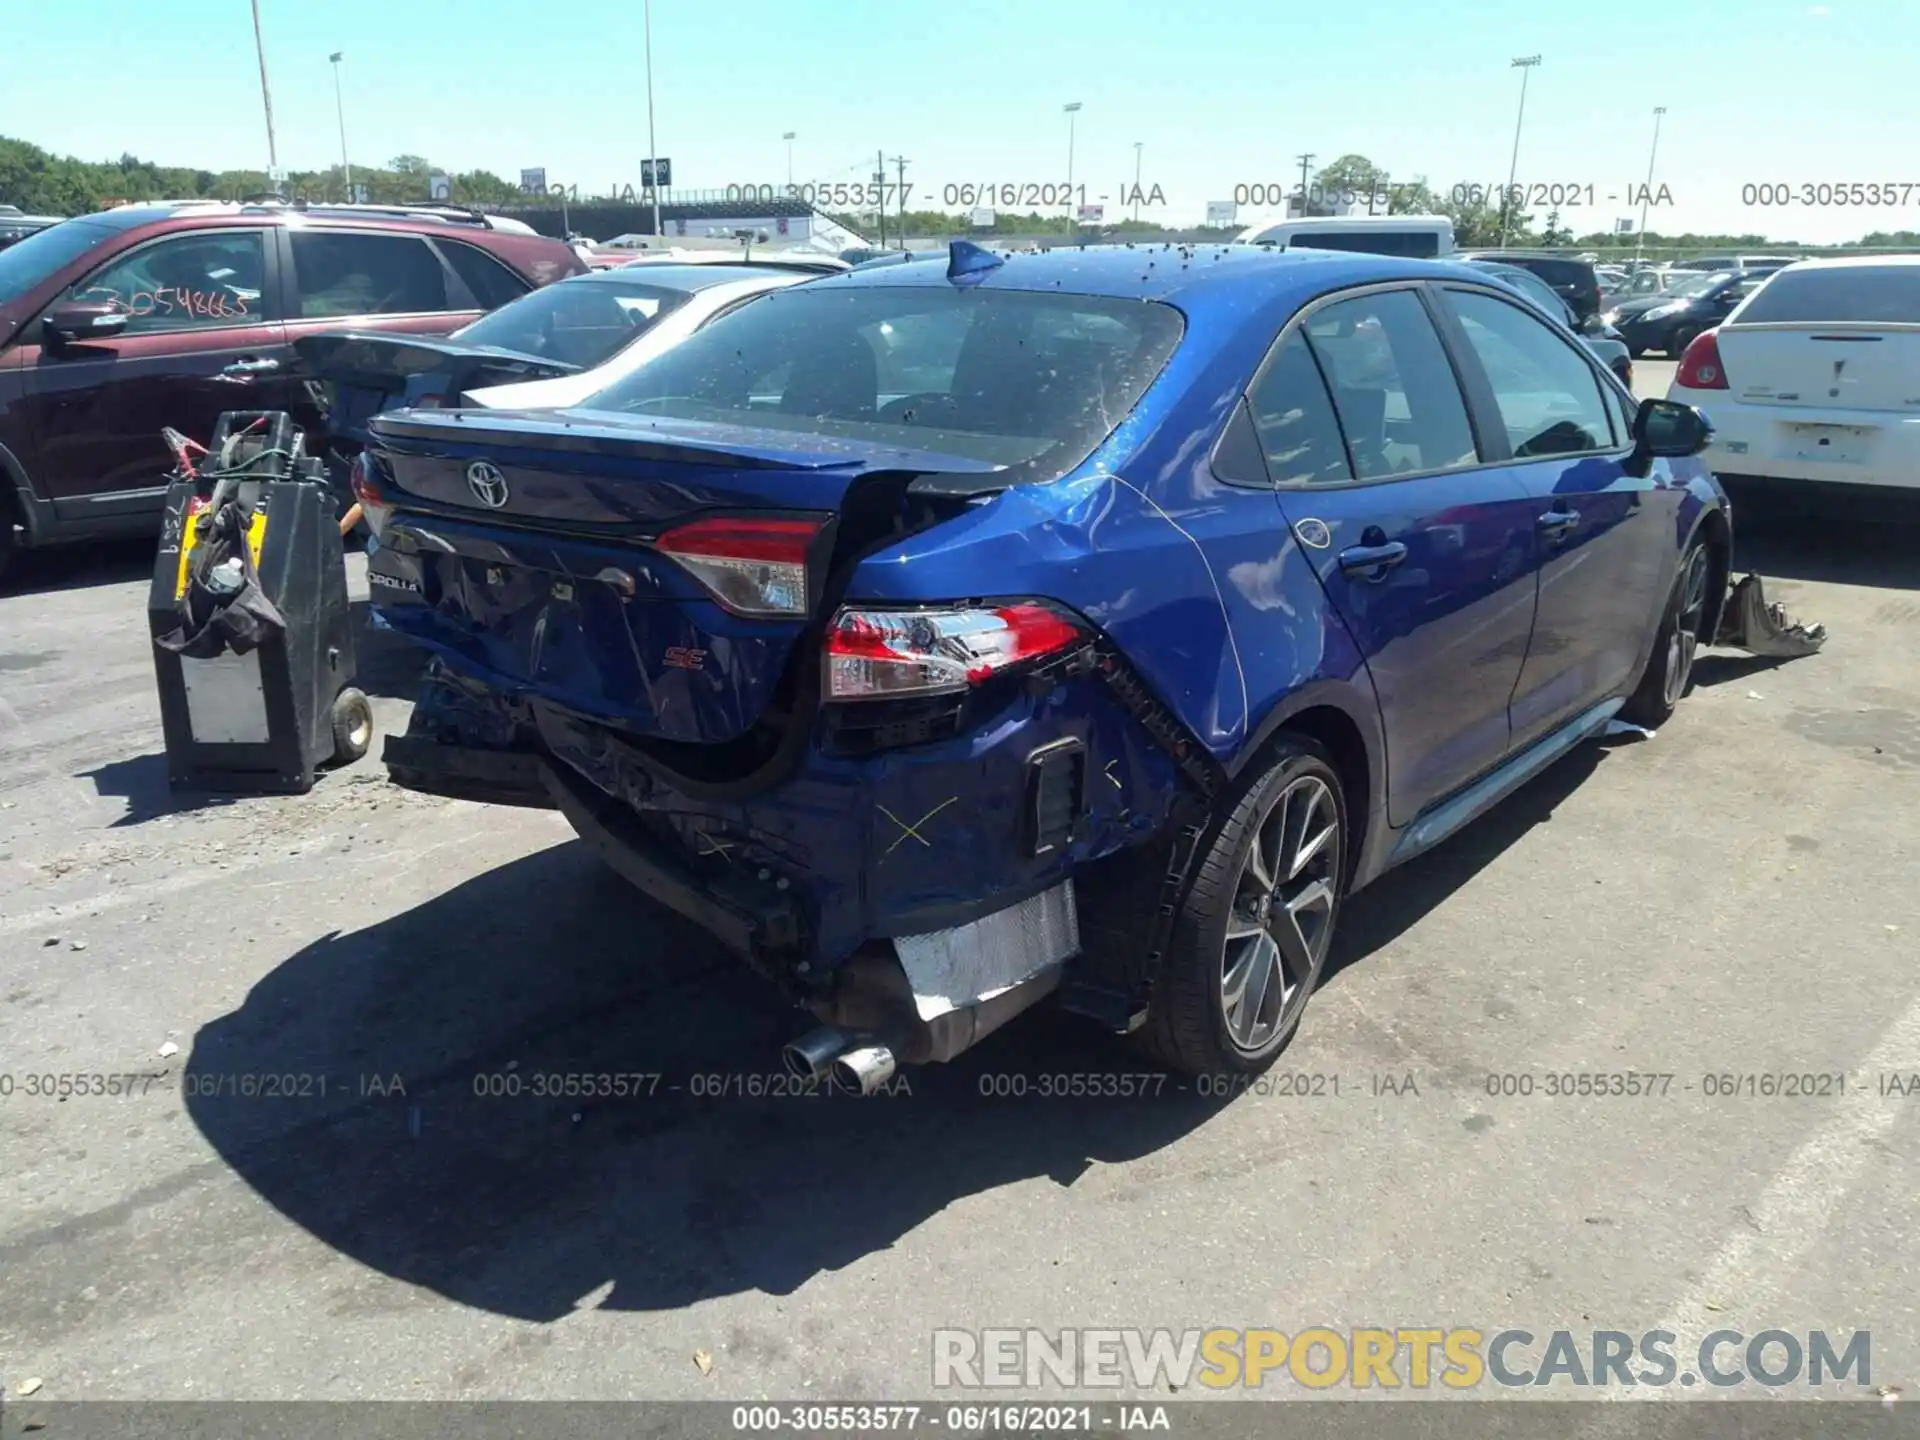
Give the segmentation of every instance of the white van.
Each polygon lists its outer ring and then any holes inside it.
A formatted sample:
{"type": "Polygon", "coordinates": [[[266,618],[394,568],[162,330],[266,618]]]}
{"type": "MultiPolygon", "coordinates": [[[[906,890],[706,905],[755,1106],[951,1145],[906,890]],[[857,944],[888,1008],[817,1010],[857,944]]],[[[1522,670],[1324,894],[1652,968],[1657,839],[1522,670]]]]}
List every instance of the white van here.
{"type": "Polygon", "coordinates": [[[1362,252],[1413,258],[1441,258],[1449,255],[1454,248],[1452,223],[1447,217],[1410,215],[1365,216],[1298,217],[1253,224],[1236,237],[1239,242],[1271,244],[1280,248],[1310,248],[1362,252]]]}

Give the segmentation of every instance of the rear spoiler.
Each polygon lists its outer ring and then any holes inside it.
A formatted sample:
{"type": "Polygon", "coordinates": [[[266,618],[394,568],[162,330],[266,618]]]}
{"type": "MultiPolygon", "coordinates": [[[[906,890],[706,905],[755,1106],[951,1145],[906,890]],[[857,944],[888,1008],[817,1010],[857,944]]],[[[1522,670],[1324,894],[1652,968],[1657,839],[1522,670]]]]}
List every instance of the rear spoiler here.
{"type": "Polygon", "coordinates": [[[401,410],[374,417],[369,426],[375,442],[401,448],[436,444],[597,454],[688,465],[817,472],[838,469],[917,473],[927,480],[939,479],[941,494],[982,494],[1005,488],[1005,467],[954,455],[838,438],[813,437],[813,446],[795,445],[789,432],[708,422],[651,420],[581,411],[401,410]]]}

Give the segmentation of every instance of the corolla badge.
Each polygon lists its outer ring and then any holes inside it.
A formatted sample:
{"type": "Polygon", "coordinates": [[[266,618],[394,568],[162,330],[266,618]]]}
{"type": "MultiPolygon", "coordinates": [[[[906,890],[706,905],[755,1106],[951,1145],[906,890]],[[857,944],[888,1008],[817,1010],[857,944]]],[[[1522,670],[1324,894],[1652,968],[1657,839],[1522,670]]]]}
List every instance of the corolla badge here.
{"type": "Polygon", "coordinates": [[[1295,523],[1293,530],[1300,543],[1309,547],[1319,549],[1327,548],[1331,543],[1331,533],[1326,523],[1316,518],[1306,518],[1295,523]]]}
{"type": "Polygon", "coordinates": [[[498,509],[505,505],[509,497],[508,487],[504,476],[498,467],[488,460],[477,460],[468,465],[465,472],[466,481],[470,490],[481,503],[489,508],[498,509]]]}

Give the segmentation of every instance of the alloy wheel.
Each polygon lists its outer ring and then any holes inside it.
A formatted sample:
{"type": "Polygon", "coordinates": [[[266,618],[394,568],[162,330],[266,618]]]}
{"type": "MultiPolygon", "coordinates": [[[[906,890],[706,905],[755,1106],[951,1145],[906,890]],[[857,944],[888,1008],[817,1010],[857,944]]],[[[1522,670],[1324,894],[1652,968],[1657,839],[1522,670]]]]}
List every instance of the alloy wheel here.
{"type": "Polygon", "coordinates": [[[1342,850],[1338,807],[1326,783],[1311,774],[1289,782],[1253,829],[1226,928],[1221,969],[1221,1007],[1229,1039],[1242,1052],[1260,1052],[1295,1023],[1331,941],[1342,850]]]}
{"type": "Polygon", "coordinates": [[[1676,611],[1668,642],[1662,698],[1668,707],[1676,706],[1686,692],[1699,646],[1699,633],[1704,616],[1708,584],[1708,557],[1705,547],[1695,547],[1689,555],[1675,598],[1676,611]]]}

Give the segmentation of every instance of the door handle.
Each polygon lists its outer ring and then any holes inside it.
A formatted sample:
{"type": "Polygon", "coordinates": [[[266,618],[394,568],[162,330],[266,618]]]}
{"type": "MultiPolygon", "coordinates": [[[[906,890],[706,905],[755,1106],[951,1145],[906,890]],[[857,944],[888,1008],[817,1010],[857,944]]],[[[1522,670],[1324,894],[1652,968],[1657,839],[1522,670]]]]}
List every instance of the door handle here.
{"type": "Polygon", "coordinates": [[[1351,547],[1340,552],[1338,562],[1340,569],[1349,575],[1365,572],[1378,572],[1367,576],[1371,579],[1381,578],[1387,570],[1403,561],[1409,553],[1404,543],[1395,541],[1381,544],[1351,547]]]}
{"type": "Polygon", "coordinates": [[[1580,518],[1579,511],[1566,509],[1550,511],[1538,517],[1537,524],[1541,530],[1556,538],[1562,537],[1579,524],[1580,518]]]}
{"type": "Polygon", "coordinates": [[[253,357],[240,360],[223,367],[220,373],[223,377],[236,380],[245,380],[257,375],[269,374],[276,371],[281,367],[278,359],[253,357]]]}

